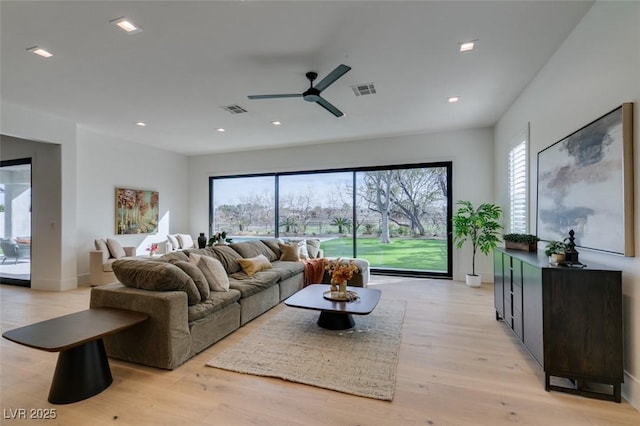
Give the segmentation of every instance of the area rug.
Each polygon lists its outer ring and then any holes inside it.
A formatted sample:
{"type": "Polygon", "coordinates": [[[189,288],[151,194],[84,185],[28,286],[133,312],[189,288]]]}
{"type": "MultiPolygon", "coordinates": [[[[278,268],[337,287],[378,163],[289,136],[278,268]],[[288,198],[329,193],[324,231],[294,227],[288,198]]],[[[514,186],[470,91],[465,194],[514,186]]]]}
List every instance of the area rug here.
{"type": "Polygon", "coordinates": [[[288,307],[233,346],[220,354],[206,364],[208,366],[253,375],[273,377],[365,397],[392,401],[395,389],[396,373],[406,301],[381,300],[373,312],[365,316],[354,315],[356,326],[349,330],[335,331],[323,329],[315,325],[320,312],[288,307]]]}

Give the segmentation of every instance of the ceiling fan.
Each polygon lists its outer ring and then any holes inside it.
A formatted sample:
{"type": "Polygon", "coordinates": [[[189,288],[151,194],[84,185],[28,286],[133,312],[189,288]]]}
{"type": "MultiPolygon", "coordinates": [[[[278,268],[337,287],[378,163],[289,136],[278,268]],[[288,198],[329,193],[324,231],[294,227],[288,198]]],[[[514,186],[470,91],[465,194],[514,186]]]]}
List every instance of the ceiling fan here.
{"type": "Polygon", "coordinates": [[[309,89],[302,93],[292,94],[251,95],[247,97],[252,100],[257,99],[286,98],[301,97],[308,102],[315,102],[337,117],[341,117],[345,114],[321,96],[320,93],[349,71],[351,67],[341,64],[332,71],[325,77],[314,87],[313,82],[317,77],[317,72],[308,72],[305,74],[310,83],[309,89]]]}

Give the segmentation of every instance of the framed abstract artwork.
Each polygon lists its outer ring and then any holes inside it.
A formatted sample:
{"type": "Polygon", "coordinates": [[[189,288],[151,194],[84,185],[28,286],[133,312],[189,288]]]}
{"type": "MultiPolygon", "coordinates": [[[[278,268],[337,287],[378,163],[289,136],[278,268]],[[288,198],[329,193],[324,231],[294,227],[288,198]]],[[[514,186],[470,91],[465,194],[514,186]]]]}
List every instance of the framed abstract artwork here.
{"type": "Polygon", "coordinates": [[[156,191],[121,188],[115,188],[115,200],[116,210],[115,214],[117,235],[128,234],[149,234],[157,232],[159,213],[158,203],[160,194],[156,191]]]}
{"type": "Polygon", "coordinates": [[[626,103],[538,153],[537,202],[537,236],[543,240],[564,240],[572,228],[575,232],[576,246],[628,256],[634,256],[633,167],[633,103],[626,103]]]}

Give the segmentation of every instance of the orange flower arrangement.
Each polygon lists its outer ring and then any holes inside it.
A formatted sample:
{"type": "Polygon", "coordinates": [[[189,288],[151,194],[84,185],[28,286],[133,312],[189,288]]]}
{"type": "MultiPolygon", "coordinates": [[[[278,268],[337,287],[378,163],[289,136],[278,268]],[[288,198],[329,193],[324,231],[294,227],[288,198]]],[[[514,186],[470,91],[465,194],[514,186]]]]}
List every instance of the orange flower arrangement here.
{"type": "Polygon", "coordinates": [[[340,258],[333,260],[327,260],[325,264],[325,268],[329,273],[331,277],[331,283],[335,285],[347,281],[353,277],[353,274],[359,272],[359,268],[358,268],[353,261],[344,261],[340,258]]]}

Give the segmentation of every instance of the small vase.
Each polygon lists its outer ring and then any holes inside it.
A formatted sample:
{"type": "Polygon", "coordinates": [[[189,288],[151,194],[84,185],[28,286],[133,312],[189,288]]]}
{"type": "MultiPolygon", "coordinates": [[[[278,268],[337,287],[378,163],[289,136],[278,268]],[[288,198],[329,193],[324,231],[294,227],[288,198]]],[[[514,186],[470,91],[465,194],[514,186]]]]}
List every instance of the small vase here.
{"type": "Polygon", "coordinates": [[[200,234],[197,240],[198,244],[198,247],[201,249],[206,247],[207,242],[207,238],[206,238],[204,233],[200,233],[200,234]]]}
{"type": "Polygon", "coordinates": [[[340,298],[346,298],[347,292],[347,281],[343,281],[339,283],[338,294],[340,298]]]}

